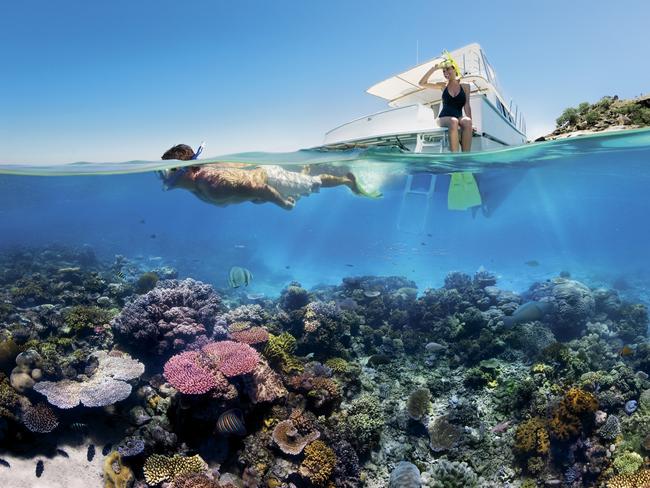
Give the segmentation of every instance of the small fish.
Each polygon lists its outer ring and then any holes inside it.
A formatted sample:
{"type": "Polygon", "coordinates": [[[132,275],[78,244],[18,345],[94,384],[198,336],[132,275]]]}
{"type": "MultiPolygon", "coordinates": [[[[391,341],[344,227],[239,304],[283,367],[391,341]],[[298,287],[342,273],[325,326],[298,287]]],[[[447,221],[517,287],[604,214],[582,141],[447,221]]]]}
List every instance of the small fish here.
{"type": "Polygon", "coordinates": [[[345,266],[348,267],[354,267],[354,265],[352,264],[346,263],[345,266]]]}
{"type": "Polygon", "coordinates": [[[368,298],[375,298],[379,296],[380,296],[381,292],[376,290],[368,290],[364,291],[364,296],[366,296],[368,298]]]}
{"type": "Polygon", "coordinates": [[[422,245],[420,246],[426,246],[426,243],[424,242],[419,243],[422,245]]]}
{"type": "Polygon", "coordinates": [[[446,349],[446,346],[443,345],[435,342],[430,342],[426,344],[425,348],[427,352],[433,352],[433,353],[441,351],[446,349]]]}
{"type": "Polygon", "coordinates": [[[35,474],[37,478],[40,478],[42,475],[44,471],[44,464],[42,460],[39,460],[36,465],[35,474]]]}
{"type": "Polygon", "coordinates": [[[241,244],[236,244],[235,243],[234,248],[239,249],[245,249],[246,247],[245,245],[241,244]]]}
{"type": "Polygon", "coordinates": [[[107,456],[111,451],[113,446],[111,443],[107,443],[102,449],[102,454],[103,456],[107,456]]]}
{"type": "Polygon", "coordinates": [[[243,417],[241,411],[237,409],[230,409],[220,415],[217,421],[216,428],[217,432],[227,435],[233,435],[242,436],[246,435],[246,429],[243,421],[243,417]]]}
{"type": "Polygon", "coordinates": [[[9,462],[1,458],[0,459],[0,465],[5,467],[10,468],[11,466],[9,462]]]}
{"type": "Polygon", "coordinates": [[[115,276],[122,280],[125,278],[125,277],[124,273],[120,270],[119,270],[115,272],[115,276]]]}
{"type": "Polygon", "coordinates": [[[56,448],[56,453],[61,456],[65,458],[69,458],[69,454],[64,450],[59,448],[57,450],[56,448]]]}
{"type": "Polygon", "coordinates": [[[541,264],[536,260],[530,260],[525,262],[524,263],[524,264],[530,267],[537,267],[541,264]]]}
{"type": "Polygon", "coordinates": [[[286,264],[285,269],[290,269],[290,267],[291,266],[287,265],[286,264]]]}
{"type": "Polygon", "coordinates": [[[260,300],[265,297],[265,294],[263,293],[249,293],[247,294],[246,295],[247,299],[254,301],[259,300],[260,300]]]}
{"type": "Polygon", "coordinates": [[[79,422],[75,422],[70,425],[70,429],[76,432],[81,433],[85,433],[89,430],[87,424],[79,422]]]}
{"type": "Polygon", "coordinates": [[[95,456],[96,452],[94,444],[90,444],[88,447],[87,454],[87,458],[88,462],[92,462],[95,456]]]}
{"type": "Polygon", "coordinates": [[[493,427],[491,428],[491,432],[494,433],[503,433],[507,431],[510,427],[512,425],[512,421],[511,420],[507,420],[505,421],[497,424],[493,427]]]}
{"type": "Polygon", "coordinates": [[[157,237],[155,233],[154,234],[150,234],[150,236],[148,236],[152,239],[155,239],[157,237]]]}
{"type": "Polygon", "coordinates": [[[627,357],[634,355],[635,352],[634,349],[627,345],[624,345],[619,352],[619,355],[624,358],[627,357]]]}
{"type": "Polygon", "coordinates": [[[145,219],[140,219],[139,222],[141,224],[145,224],[145,219]]]}
{"type": "Polygon", "coordinates": [[[231,288],[237,288],[241,286],[248,286],[253,279],[253,275],[248,269],[236,266],[233,266],[230,270],[228,278],[228,283],[231,288]]]}

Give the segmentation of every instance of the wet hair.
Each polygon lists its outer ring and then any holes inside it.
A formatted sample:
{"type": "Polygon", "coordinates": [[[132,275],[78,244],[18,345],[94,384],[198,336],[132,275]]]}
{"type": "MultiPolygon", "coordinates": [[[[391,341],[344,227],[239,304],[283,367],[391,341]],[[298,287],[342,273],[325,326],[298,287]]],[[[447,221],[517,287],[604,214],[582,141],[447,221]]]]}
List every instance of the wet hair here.
{"type": "Polygon", "coordinates": [[[183,144],[179,144],[167,150],[162,156],[162,160],[181,160],[185,161],[193,159],[195,154],[193,150],[190,146],[183,144]]]}

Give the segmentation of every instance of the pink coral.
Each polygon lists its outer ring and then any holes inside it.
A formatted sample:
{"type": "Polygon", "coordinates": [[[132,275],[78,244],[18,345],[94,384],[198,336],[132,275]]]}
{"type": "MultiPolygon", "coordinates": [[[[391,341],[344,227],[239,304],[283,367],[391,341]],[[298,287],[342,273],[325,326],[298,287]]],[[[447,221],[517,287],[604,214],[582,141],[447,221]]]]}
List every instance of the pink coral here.
{"type": "Polygon", "coordinates": [[[164,376],[169,383],[180,392],[186,394],[202,394],[223,385],[218,381],[218,377],[208,368],[203,365],[201,361],[201,354],[195,351],[188,351],[174,356],[168,360],[164,367],[164,376]]]}
{"type": "Polygon", "coordinates": [[[255,370],[260,357],[257,351],[250,346],[246,344],[230,341],[221,341],[207,344],[202,349],[203,353],[206,354],[211,364],[218,369],[227,377],[233,377],[250,373],[255,370]]]}
{"type": "Polygon", "coordinates": [[[248,329],[237,331],[231,332],[231,336],[235,341],[251,345],[264,343],[269,340],[269,334],[267,330],[262,327],[256,326],[248,329]]]}

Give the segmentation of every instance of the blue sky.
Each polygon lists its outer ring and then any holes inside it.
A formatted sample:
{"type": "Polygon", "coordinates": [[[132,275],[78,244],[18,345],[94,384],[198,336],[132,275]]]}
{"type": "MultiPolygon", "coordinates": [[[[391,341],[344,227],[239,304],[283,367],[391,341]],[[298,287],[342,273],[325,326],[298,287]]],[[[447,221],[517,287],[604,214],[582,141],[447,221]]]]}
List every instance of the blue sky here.
{"type": "Polygon", "coordinates": [[[237,2],[144,0],[78,1],[25,1],[0,3],[0,162],[114,161],[157,158],[170,146],[181,141],[195,146],[206,139],[209,156],[245,150],[291,150],[320,144],[324,131],[353,118],[385,108],[384,102],[364,93],[370,85],[415,64],[417,43],[421,61],[472,42],[480,42],[492,62],[508,95],[518,103],[527,118],[529,137],[550,131],[563,108],[611,94],[629,98],[649,91],[650,65],[648,61],[650,2],[551,1],[541,2],[509,1],[476,2],[311,0],[293,1],[242,0],[237,2]]]}

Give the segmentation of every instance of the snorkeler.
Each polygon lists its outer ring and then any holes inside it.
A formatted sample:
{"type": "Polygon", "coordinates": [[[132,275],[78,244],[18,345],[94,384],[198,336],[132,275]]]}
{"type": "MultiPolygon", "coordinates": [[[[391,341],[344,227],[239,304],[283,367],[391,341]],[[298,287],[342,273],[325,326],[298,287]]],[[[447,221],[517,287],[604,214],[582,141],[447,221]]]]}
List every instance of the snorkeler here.
{"type": "MultiPolygon", "coordinates": [[[[238,163],[220,163],[169,169],[159,172],[166,189],[181,188],[189,190],[203,201],[219,206],[224,206],[249,201],[253,203],[273,203],[287,210],[292,209],[299,198],[319,191],[320,187],[334,187],[344,185],[351,189],[355,194],[373,197],[380,195],[368,194],[362,190],[353,174],[349,172],[344,176],[336,176],[328,174],[310,175],[308,167],[304,168],[302,172],[289,171],[279,166],[273,165],[255,167],[238,163]]],[[[169,149],[162,156],[163,161],[173,159],[186,161],[196,159],[197,155],[188,145],[180,144],[169,149]]]]}
{"type": "Polygon", "coordinates": [[[448,59],[435,65],[425,73],[419,82],[420,87],[442,89],[442,109],[438,117],[439,126],[448,128],[450,149],[453,153],[458,151],[458,129],[461,128],[461,145],[463,153],[471,150],[473,131],[472,127],[470,99],[470,84],[460,83],[460,70],[451,57],[447,55],[448,59]],[[429,83],[429,79],[437,69],[442,69],[446,82],[429,83]],[[463,117],[463,108],[466,113],[463,117]]]}

